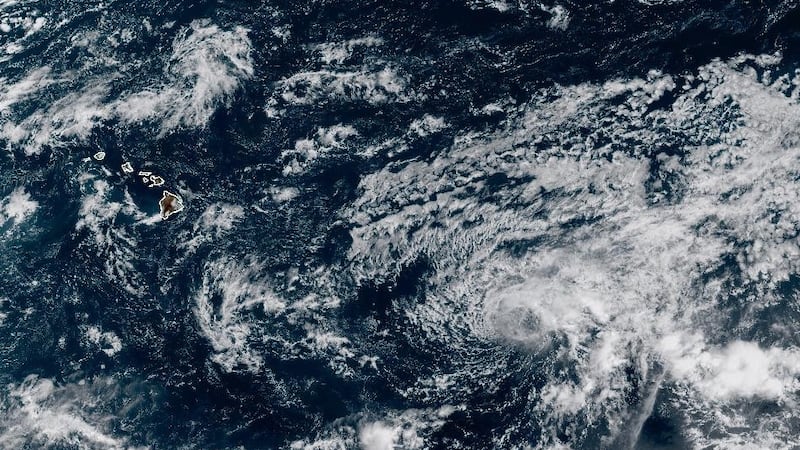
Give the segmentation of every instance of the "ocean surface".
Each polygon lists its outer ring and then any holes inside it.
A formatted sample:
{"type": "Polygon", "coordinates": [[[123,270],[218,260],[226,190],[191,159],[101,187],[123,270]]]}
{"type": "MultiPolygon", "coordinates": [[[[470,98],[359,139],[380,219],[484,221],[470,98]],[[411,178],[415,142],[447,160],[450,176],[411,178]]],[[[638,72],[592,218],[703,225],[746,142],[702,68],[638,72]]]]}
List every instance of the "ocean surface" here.
{"type": "Polygon", "coordinates": [[[797,1],[575,0],[304,1],[0,0],[0,449],[343,449],[798,449],[800,445],[800,7],[797,1]],[[168,191],[184,209],[162,219],[159,202],[168,191]]]}

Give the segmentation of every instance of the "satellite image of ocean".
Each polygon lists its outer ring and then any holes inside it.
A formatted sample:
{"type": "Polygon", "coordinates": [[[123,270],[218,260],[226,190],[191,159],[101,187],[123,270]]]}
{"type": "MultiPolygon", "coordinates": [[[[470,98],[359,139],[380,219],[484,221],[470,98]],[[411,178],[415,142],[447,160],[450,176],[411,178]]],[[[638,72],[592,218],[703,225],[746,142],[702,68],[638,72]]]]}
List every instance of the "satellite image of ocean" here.
{"type": "Polygon", "coordinates": [[[0,450],[54,450],[335,450],[800,449],[800,2],[783,0],[240,0],[0,0],[0,450]]]}

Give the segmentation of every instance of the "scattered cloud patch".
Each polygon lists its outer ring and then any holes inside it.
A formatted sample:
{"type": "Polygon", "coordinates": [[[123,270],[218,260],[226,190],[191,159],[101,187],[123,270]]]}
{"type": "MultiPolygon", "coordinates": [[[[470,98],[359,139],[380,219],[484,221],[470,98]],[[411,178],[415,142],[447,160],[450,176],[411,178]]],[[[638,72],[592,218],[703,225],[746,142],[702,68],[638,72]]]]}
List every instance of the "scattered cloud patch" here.
{"type": "Polygon", "coordinates": [[[19,187],[14,189],[11,193],[0,202],[0,226],[9,221],[18,224],[23,222],[36,212],[39,206],[38,202],[32,199],[31,195],[25,191],[24,187],[19,187]]]}

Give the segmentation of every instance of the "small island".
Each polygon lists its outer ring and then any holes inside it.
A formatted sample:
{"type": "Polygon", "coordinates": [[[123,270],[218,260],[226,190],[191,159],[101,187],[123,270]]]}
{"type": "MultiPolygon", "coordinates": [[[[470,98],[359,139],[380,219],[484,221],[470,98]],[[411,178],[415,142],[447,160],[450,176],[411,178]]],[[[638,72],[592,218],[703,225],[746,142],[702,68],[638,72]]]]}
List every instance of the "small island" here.
{"type": "Polygon", "coordinates": [[[156,187],[160,186],[164,184],[164,179],[161,177],[157,175],[151,175],[148,177],[143,177],[143,181],[148,188],[156,187]]]}
{"type": "Polygon", "coordinates": [[[160,212],[162,219],[166,219],[172,215],[183,210],[184,206],[182,199],[177,195],[165,190],[162,195],[162,197],[159,202],[160,212]]]}

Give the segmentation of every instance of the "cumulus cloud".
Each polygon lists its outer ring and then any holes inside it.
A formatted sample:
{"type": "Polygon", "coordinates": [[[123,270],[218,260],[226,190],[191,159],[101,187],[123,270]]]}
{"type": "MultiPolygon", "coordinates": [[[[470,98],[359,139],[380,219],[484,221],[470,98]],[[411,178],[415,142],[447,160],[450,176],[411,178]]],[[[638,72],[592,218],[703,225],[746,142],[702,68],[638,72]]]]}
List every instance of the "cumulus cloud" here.
{"type": "Polygon", "coordinates": [[[297,140],[293,149],[282,151],[281,158],[286,162],[282,172],[285,175],[289,175],[302,173],[315,163],[316,158],[324,157],[331,152],[343,149],[347,145],[347,141],[360,134],[353,126],[340,124],[329,127],[318,129],[312,138],[297,140]]]}
{"type": "Polygon", "coordinates": [[[304,105],[309,105],[327,101],[344,102],[365,102],[371,104],[381,104],[391,102],[407,102],[413,98],[413,94],[409,94],[406,90],[406,80],[398,73],[397,69],[390,67],[385,67],[377,71],[363,69],[352,71],[338,71],[324,70],[301,72],[282,80],[278,83],[283,100],[291,104],[304,105]]]}
{"type": "MultiPolygon", "coordinates": [[[[796,225],[800,212],[794,164],[800,153],[796,131],[800,114],[800,78],[767,70],[781,62],[775,55],[743,56],[726,61],[715,61],[681,76],[652,71],[646,77],[544,89],[523,108],[506,110],[508,119],[500,131],[464,133],[429,161],[402,162],[361,179],[358,197],[345,215],[352,225],[351,272],[357,281],[392,281],[403,268],[424,257],[436,269],[427,282],[426,301],[398,312],[444,348],[468,351],[475,339],[540,355],[543,362],[534,370],[548,381],[531,396],[528,415],[542,425],[541,445],[557,444],[559,433],[621,446],[635,444],[636,429],[649,414],[658,388],[669,385],[673,394],[667,401],[684,414],[686,437],[700,447],[721,443],[703,430],[716,427],[736,434],[742,443],[757,446],[777,436],[790,443],[793,435],[789,425],[767,432],[764,425],[794,411],[788,405],[796,404],[797,350],[792,341],[759,343],[744,336],[758,325],[758,312],[785,301],[779,286],[800,270],[796,225]],[[779,412],[756,418],[740,412],[741,401],[754,398],[780,402],[779,412]],[[747,305],[733,330],[725,300],[732,279],[743,287],[733,292],[747,305]],[[607,430],[600,436],[588,437],[581,423],[603,423],[607,430]],[[557,368],[565,364],[571,368],[569,376],[557,368]]],[[[422,381],[412,391],[428,397],[439,389],[422,381]]],[[[486,379],[495,384],[506,372],[498,371],[486,379]]],[[[507,444],[514,437],[511,430],[496,441],[507,444]]]]}
{"type": "Polygon", "coordinates": [[[0,226],[9,221],[18,224],[22,222],[28,218],[37,210],[39,205],[37,201],[33,200],[30,194],[26,192],[21,186],[13,190],[9,195],[0,202],[0,226]]]}
{"type": "Polygon", "coordinates": [[[257,308],[268,314],[279,314],[286,308],[286,304],[276,296],[260,276],[258,267],[253,265],[242,266],[232,261],[218,260],[207,264],[204,273],[203,282],[195,297],[196,304],[195,313],[200,329],[211,345],[214,351],[212,359],[226,371],[231,372],[241,370],[257,372],[261,369],[263,361],[258,352],[251,347],[250,342],[253,324],[248,318],[248,313],[257,308]],[[218,295],[221,299],[219,306],[215,306],[215,299],[218,295]]]}
{"type": "Polygon", "coordinates": [[[399,448],[411,450],[427,448],[432,444],[427,439],[430,433],[438,429],[444,424],[447,417],[462,407],[445,405],[438,408],[422,409],[411,409],[403,411],[384,411],[382,418],[378,419],[361,414],[355,418],[357,423],[346,421],[325,431],[316,439],[308,441],[302,440],[296,441],[291,444],[292,449],[301,450],[326,450],[359,448],[363,450],[393,450],[399,448]]]}
{"type": "Polygon", "coordinates": [[[99,400],[114,395],[115,387],[111,379],[96,383],[91,383],[58,385],[52,380],[31,375],[20,383],[8,385],[0,394],[0,443],[3,448],[40,448],[63,447],[87,449],[134,449],[124,437],[113,434],[111,425],[116,418],[111,414],[102,412],[102,404],[99,400]]]}
{"type": "Polygon", "coordinates": [[[110,98],[110,92],[116,83],[124,82],[122,73],[118,73],[101,79],[75,80],[73,75],[67,73],[55,76],[47,66],[32,71],[18,81],[0,80],[0,105],[9,108],[54,84],[69,82],[78,83],[77,87],[48,104],[18,117],[13,112],[0,116],[1,136],[10,148],[22,148],[28,155],[40,153],[46,146],[58,146],[84,141],[99,124],[115,120],[127,126],[150,122],[157,123],[161,136],[180,128],[203,127],[219,107],[228,106],[242,82],[252,77],[254,73],[250,41],[245,28],[236,27],[231,30],[224,30],[206,20],[196,20],[174,38],[172,52],[164,70],[165,75],[150,88],[139,91],[126,91],[116,98],[110,98]]]}
{"type": "Polygon", "coordinates": [[[375,36],[368,36],[339,42],[328,42],[316,45],[312,48],[319,53],[320,61],[326,64],[341,64],[351,57],[355,49],[366,47],[375,47],[383,44],[383,40],[375,36]]]}
{"type": "Polygon", "coordinates": [[[141,294],[146,283],[135,267],[137,239],[130,229],[120,219],[125,218],[142,220],[146,215],[136,205],[127,190],[121,192],[115,189],[106,181],[88,173],[79,176],[79,180],[84,187],[84,193],[78,213],[79,218],[75,226],[76,231],[87,233],[94,244],[97,257],[102,260],[105,274],[109,280],[134,295],[141,294]]]}
{"type": "Polygon", "coordinates": [[[208,206],[192,226],[192,231],[183,232],[178,240],[181,242],[180,246],[186,248],[188,252],[193,252],[201,245],[219,238],[234,228],[243,218],[245,214],[244,208],[238,205],[226,203],[215,203],[208,206]]]}
{"type": "Polygon", "coordinates": [[[699,390],[702,395],[712,400],[731,400],[739,398],[759,398],[773,400],[786,400],[788,395],[796,390],[800,383],[796,380],[800,372],[800,350],[793,348],[762,348],[756,343],[737,340],[719,348],[710,347],[698,336],[673,335],[665,336],[660,342],[659,350],[670,368],[670,375],[679,381],[688,383],[699,390]]]}
{"type": "Polygon", "coordinates": [[[167,70],[168,82],[156,89],[139,92],[130,95],[113,105],[116,116],[127,122],[134,123],[146,120],[158,119],[163,133],[182,127],[202,127],[220,105],[230,106],[231,97],[238,89],[242,81],[252,77],[254,73],[250,41],[245,28],[237,27],[229,31],[225,31],[205,20],[194,20],[190,26],[176,37],[167,70]]]}

